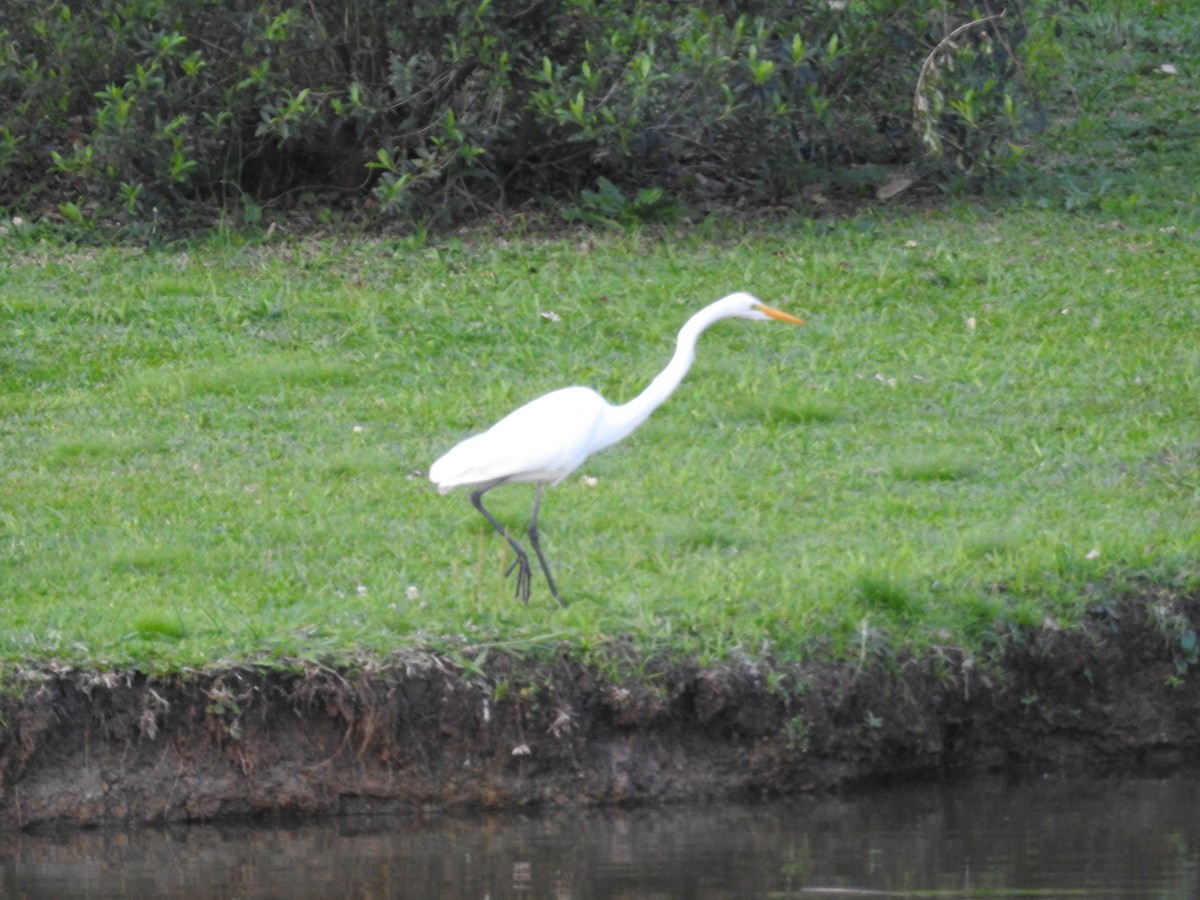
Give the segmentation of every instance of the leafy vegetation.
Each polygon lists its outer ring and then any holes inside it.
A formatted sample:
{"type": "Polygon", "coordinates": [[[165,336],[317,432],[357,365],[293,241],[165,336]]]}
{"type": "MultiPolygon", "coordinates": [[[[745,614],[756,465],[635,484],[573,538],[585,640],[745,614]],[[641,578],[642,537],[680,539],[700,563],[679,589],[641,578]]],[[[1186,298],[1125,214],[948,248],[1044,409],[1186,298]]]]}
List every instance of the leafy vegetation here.
{"type": "Polygon", "coordinates": [[[1004,167],[1036,116],[1036,98],[1049,82],[1054,17],[1040,5],[1008,0],[1005,15],[986,17],[994,3],[894,0],[780,2],[683,6],[659,0],[600,5],[589,0],[418,0],[198,3],[181,0],[107,0],[86,4],[0,2],[0,208],[25,216],[47,216],[83,229],[123,227],[128,235],[153,239],[194,220],[256,225],[270,212],[304,210],[308,219],[347,209],[360,217],[443,222],[536,197],[570,204],[585,190],[604,198],[605,184],[715,202],[792,197],[828,164],[918,162],[923,144],[964,173],[1004,167]],[[912,129],[913,95],[918,86],[921,141],[912,129]]]}

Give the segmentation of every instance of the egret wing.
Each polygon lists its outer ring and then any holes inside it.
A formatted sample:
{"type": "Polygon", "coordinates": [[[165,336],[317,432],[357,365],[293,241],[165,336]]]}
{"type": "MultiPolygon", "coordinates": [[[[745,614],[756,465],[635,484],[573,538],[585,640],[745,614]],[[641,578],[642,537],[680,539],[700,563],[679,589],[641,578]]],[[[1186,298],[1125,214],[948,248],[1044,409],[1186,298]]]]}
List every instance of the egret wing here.
{"type": "Polygon", "coordinates": [[[558,482],[576,468],[593,451],[592,438],[609,404],[594,391],[584,387],[569,387],[546,394],[515,410],[487,431],[464,440],[432,465],[429,475],[443,493],[457,486],[510,482],[558,482]]]}

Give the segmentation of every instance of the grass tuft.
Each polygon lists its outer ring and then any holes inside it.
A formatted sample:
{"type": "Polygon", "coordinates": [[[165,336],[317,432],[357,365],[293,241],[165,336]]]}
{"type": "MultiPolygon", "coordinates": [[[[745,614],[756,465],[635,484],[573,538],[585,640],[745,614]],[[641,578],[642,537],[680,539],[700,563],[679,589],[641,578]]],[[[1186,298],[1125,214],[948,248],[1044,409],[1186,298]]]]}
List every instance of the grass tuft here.
{"type": "Polygon", "coordinates": [[[934,454],[936,455],[901,460],[892,464],[890,469],[893,477],[903,481],[926,482],[949,482],[973,479],[979,473],[980,467],[969,461],[963,460],[952,454],[934,454]]]}
{"type": "Polygon", "coordinates": [[[756,404],[750,404],[750,408],[759,415],[760,419],[775,425],[783,426],[794,425],[817,425],[831,423],[838,419],[842,412],[839,408],[830,403],[823,402],[819,400],[797,400],[789,402],[776,402],[763,406],[756,404]]]}
{"type": "Polygon", "coordinates": [[[150,611],[138,615],[133,622],[133,627],[137,636],[144,640],[156,640],[177,641],[183,639],[186,635],[187,631],[181,619],[170,613],[159,611],[150,611]]]}
{"type": "Polygon", "coordinates": [[[872,572],[862,574],[856,579],[855,588],[858,598],[869,611],[882,612],[897,618],[909,617],[918,614],[922,605],[920,597],[902,583],[900,579],[892,575],[882,573],[872,572]]]}

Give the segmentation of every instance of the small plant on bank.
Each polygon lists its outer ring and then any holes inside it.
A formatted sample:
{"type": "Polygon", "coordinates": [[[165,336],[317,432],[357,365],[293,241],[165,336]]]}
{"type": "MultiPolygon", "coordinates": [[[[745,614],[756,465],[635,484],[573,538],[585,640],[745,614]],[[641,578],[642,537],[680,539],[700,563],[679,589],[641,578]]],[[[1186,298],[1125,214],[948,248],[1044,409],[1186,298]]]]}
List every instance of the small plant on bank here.
{"type": "Polygon", "coordinates": [[[564,215],[567,219],[582,222],[589,225],[603,225],[626,227],[657,222],[667,222],[676,219],[681,213],[681,206],[660,188],[641,188],[632,196],[627,196],[607,178],[600,177],[596,191],[585,189],[580,192],[580,206],[564,209],[564,215]]]}

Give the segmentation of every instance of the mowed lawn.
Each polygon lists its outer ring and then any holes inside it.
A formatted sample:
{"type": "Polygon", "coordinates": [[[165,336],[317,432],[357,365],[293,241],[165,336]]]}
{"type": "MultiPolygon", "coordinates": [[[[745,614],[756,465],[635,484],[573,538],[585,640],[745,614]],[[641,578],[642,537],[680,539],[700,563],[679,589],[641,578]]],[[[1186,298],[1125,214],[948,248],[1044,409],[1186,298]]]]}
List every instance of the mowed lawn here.
{"type": "MultiPolygon", "coordinates": [[[[885,219],[655,235],[509,240],[488,231],[449,241],[292,242],[240,247],[216,242],[179,251],[73,248],[9,234],[0,286],[0,435],[4,459],[0,513],[0,655],[11,661],[45,658],[166,668],[251,659],[339,659],[411,646],[693,653],[703,659],[861,650],[861,643],[985,645],[1013,625],[1070,620],[1141,579],[1174,586],[1195,582],[1200,551],[1200,259],[1194,202],[1180,211],[1138,210],[1124,217],[1021,208],[991,213],[965,205],[885,219]],[[568,607],[557,607],[536,570],[530,606],[514,601],[507,547],[459,493],[440,497],[423,474],[436,455],[526,400],[563,384],[590,384],[615,401],[633,397],[669,359],[676,330],[693,310],[732,290],[747,290],[807,320],[807,327],[730,320],[703,335],[695,366],[676,394],[636,433],[545,495],[542,536],[568,607]]],[[[489,494],[494,511],[516,531],[524,528],[533,488],[509,485],[489,494]]]]}

